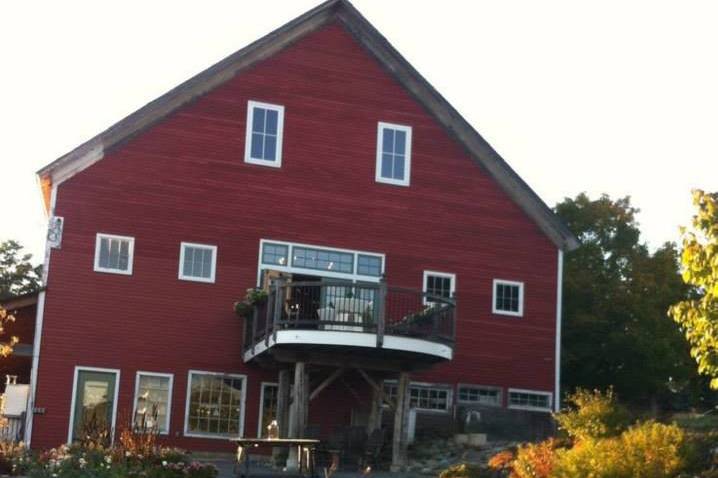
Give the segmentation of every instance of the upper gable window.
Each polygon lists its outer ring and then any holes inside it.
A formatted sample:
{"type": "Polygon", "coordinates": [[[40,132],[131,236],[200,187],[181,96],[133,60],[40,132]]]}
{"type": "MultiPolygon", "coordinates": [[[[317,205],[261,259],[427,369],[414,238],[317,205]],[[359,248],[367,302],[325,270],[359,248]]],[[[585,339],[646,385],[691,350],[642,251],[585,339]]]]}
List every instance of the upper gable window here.
{"type": "Polygon", "coordinates": [[[283,126],[284,106],[248,101],[245,155],[245,162],[274,167],[281,167],[283,126]]]}
{"type": "Polygon", "coordinates": [[[377,146],[376,169],[375,180],[379,182],[397,185],[408,186],[410,182],[411,150],[411,141],[412,131],[411,127],[380,122],[378,123],[377,146]]]}
{"type": "Polygon", "coordinates": [[[196,244],[181,242],[180,260],[179,279],[186,280],[213,283],[215,280],[217,246],[196,244]]]}
{"type": "Polygon", "coordinates": [[[130,237],[120,236],[98,233],[96,236],[96,247],[94,265],[94,270],[98,272],[132,275],[133,261],[134,238],[130,237]]]}

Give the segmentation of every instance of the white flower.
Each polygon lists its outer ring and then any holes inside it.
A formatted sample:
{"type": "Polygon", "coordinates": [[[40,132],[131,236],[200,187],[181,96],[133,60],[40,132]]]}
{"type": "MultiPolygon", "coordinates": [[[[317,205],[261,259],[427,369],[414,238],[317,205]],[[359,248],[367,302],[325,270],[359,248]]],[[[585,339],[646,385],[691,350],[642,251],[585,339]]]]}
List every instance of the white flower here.
{"type": "Polygon", "coordinates": [[[111,456],[106,456],[104,459],[106,463],[110,464],[112,461],[112,460],[111,456]]]}
{"type": "Polygon", "coordinates": [[[162,462],[162,466],[166,467],[168,465],[167,461],[163,460],[162,462]]]}

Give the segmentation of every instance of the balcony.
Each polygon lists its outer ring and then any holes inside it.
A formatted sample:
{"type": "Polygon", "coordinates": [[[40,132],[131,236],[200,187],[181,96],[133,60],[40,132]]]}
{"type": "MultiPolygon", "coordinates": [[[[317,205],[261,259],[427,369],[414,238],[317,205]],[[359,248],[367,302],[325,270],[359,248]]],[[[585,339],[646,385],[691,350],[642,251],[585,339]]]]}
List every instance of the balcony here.
{"type": "Polygon", "coordinates": [[[256,305],[244,322],[244,360],[265,363],[306,361],[327,365],[358,366],[388,370],[414,370],[428,367],[435,363],[452,359],[455,334],[455,299],[435,296],[417,290],[387,286],[386,282],[372,283],[354,283],[337,280],[287,281],[281,278],[271,284],[266,301],[256,305]]]}

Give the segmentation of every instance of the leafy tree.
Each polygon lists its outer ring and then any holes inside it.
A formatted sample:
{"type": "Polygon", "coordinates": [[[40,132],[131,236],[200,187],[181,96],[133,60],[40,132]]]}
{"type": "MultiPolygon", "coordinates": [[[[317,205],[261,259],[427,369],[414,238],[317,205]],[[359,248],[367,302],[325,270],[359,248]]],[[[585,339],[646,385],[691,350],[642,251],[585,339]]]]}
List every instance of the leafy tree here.
{"type": "Polygon", "coordinates": [[[711,377],[710,386],[718,390],[718,193],[707,193],[697,189],[693,194],[693,201],[698,211],[693,217],[691,229],[683,229],[683,248],[681,258],[683,269],[683,280],[693,288],[691,297],[678,303],[671,307],[669,313],[681,327],[691,347],[690,351],[698,365],[698,373],[711,377]]]}
{"type": "Polygon", "coordinates": [[[613,200],[605,195],[593,201],[583,193],[573,199],[567,198],[556,206],[556,211],[579,238],[582,246],[565,256],[563,355],[562,376],[565,388],[607,389],[611,386],[623,400],[639,404],[668,402],[672,391],[692,389],[696,378],[687,347],[678,327],[665,318],[665,312],[670,305],[686,297],[687,288],[681,280],[678,268],[678,254],[673,244],[665,244],[652,254],[640,239],[640,232],[636,217],[637,209],[632,206],[628,197],[613,200]]]}
{"type": "Polygon", "coordinates": [[[8,296],[19,295],[35,291],[40,288],[41,278],[41,266],[34,266],[31,264],[32,254],[22,254],[22,247],[17,241],[9,240],[4,242],[0,242],[0,298],[8,296]]]}

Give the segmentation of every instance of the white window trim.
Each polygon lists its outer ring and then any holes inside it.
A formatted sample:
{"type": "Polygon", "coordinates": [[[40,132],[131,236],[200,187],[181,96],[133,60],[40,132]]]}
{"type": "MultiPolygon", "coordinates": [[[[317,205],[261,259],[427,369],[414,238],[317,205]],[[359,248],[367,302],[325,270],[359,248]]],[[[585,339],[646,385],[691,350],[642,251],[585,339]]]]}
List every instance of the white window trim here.
{"type": "Polygon", "coordinates": [[[173,388],[174,374],[168,373],[163,373],[144,371],[136,371],[135,384],[133,403],[132,422],[134,427],[137,410],[137,406],[140,378],[142,376],[149,376],[167,378],[169,379],[168,394],[168,399],[165,422],[165,431],[159,433],[162,435],[168,435],[169,433],[171,421],[171,411],[173,388]]]}
{"type": "Polygon", "coordinates": [[[284,106],[260,102],[249,100],[247,108],[247,117],[245,141],[245,162],[251,164],[280,168],[282,161],[283,130],[284,114],[284,106]],[[251,157],[251,146],[252,132],[253,110],[258,107],[279,112],[278,113],[276,155],[276,159],[273,161],[256,158],[251,157]]]}
{"type": "Polygon", "coordinates": [[[181,242],[180,249],[179,268],[178,279],[182,280],[207,283],[214,283],[216,275],[217,247],[216,245],[200,244],[197,243],[181,242]],[[207,249],[211,249],[212,251],[211,274],[209,278],[198,277],[186,275],[183,273],[183,269],[185,253],[185,247],[191,247],[207,249]]]}
{"type": "Polygon", "coordinates": [[[503,387],[497,386],[481,385],[477,384],[459,383],[457,386],[457,403],[467,405],[475,405],[495,407],[503,407],[503,398],[504,392],[503,387]],[[460,390],[463,387],[467,388],[489,390],[498,392],[498,403],[494,404],[477,401],[462,400],[460,390]]]}
{"type": "Polygon", "coordinates": [[[125,275],[132,275],[133,271],[134,245],[135,237],[115,235],[103,233],[97,233],[96,238],[94,264],[94,271],[97,272],[118,274],[125,275]],[[128,269],[124,270],[102,267],[99,265],[100,261],[100,245],[103,238],[129,241],[128,250],[128,269]]]}
{"type": "Polygon", "coordinates": [[[258,421],[257,430],[257,436],[258,438],[262,437],[262,419],[264,411],[264,403],[265,387],[269,386],[273,386],[278,388],[278,383],[274,382],[261,382],[260,394],[259,409],[258,421]]]}
{"type": "MultiPolygon", "coordinates": [[[[423,275],[423,286],[422,290],[424,294],[426,294],[428,289],[428,277],[431,276],[445,278],[450,278],[450,294],[453,298],[455,292],[456,284],[456,274],[452,273],[448,273],[429,270],[424,270],[423,275]]],[[[430,302],[426,296],[423,296],[423,304],[426,305],[430,303],[430,302]]]]}
{"type": "Polygon", "coordinates": [[[492,287],[492,313],[498,315],[502,315],[518,317],[522,317],[524,310],[524,282],[515,281],[500,279],[494,279],[492,287]],[[497,285],[519,286],[519,308],[518,312],[506,311],[497,309],[496,305],[497,297],[496,291],[497,289],[497,285]]]}
{"type": "Polygon", "coordinates": [[[192,374],[212,375],[221,376],[226,376],[236,378],[241,378],[243,381],[241,402],[242,406],[240,417],[239,433],[236,437],[244,437],[244,432],[246,405],[246,399],[248,384],[248,380],[247,375],[243,374],[216,372],[197,370],[188,370],[187,385],[183,435],[187,437],[228,440],[234,437],[228,435],[208,434],[193,432],[189,432],[189,414],[191,391],[191,380],[192,374]]]}
{"type": "Polygon", "coordinates": [[[376,160],[375,180],[379,183],[383,183],[401,186],[409,186],[411,174],[412,134],[412,127],[384,122],[378,122],[377,131],[376,160]],[[404,180],[400,180],[392,178],[384,178],[381,174],[382,155],[383,133],[384,129],[390,129],[402,131],[406,133],[404,180]]]}
{"type": "Polygon", "coordinates": [[[363,251],[321,246],[299,243],[268,239],[260,239],[260,243],[258,257],[257,282],[257,286],[261,285],[262,269],[269,269],[281,272],[294,273],[309,275],[313,275],[327,278],[346,279],[354,281],[369,282],[377,283],[381,280],[381,276],[367,276],[358,274],[358,259],[359,255],[373,256],[381,259],[381,274],[385,274],[385,254],[363,251]],[[353,274],[295,267],[292,266],[293,246],[311,248],[331,251],[351,253],[354,254],[353,274]],[[262,252],[264,243],[273,243],[288,246],[288,265],[284,266],[273,264],[262,264],[262,252]]]}
{"type": "Polygon", "coordinates": [[[525,389],[513,388],[509,388],[507,394],[507,402],[508,408],[517,410],[536,411],[551,413],[553,409],[553,394],[550,392],[525,389]],[[548,405],[546,408],[542,407],[538,407],[519,405],[512,405],[510,401],[511,395],[512,392],[548,396],[548,405]]]}
{"type": "Polygon", "coordinates": [[[112,420],[110,434],[110,439],[113,443],[116,429],[116,422],[118,406],[118,400],[120,381],[120,369],[103,368],[84,366],[75,366],[74,371],[71,400],[68,429],[67,441],[68,445],[72,443],[72,435],[75,416],[75,411],[78,377],[80,371],[111,373],[115,375],[115,386],[113,402],[112,420]]]}
{"type": "MultiPolygon", "coordinates": [[[[424,413],[445,414],[450,413],[454,402],[454,390],[452,385],[441,383],[417,382],[409,382],[409,394],[412,387],[441,389],[440,390],[447,392],[447,408],[443,410],[417,407],[412,407],[418,412],[424,413]]],[[[398,386],[397,380],[384,380],[383,384],[398,386]]],[[[385,407],[389,405],[383,404],[385,407]]]]}

